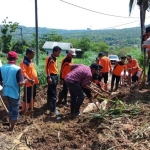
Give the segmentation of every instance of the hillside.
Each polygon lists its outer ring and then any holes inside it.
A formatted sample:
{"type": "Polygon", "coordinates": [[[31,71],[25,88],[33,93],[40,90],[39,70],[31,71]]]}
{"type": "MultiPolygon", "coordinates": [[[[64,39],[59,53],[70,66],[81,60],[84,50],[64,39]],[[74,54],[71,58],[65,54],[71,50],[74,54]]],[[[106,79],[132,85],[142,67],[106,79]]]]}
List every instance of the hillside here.
{"type": "MultiPolygon", "coordinates": [[[[91,41],[98,42],[98,41],[105,42],[110,46],[130,46],[135,45],[135,44],[139,46],[140,42],[140,28],[138,27],[134,28],[118,29],[97,30],[70,30],[56,29],[52,29],[43,27],[39,27],[39,38],[43,38],[41,37],[45,34],[51,34],[56,33],[62,35],[63,39],[64,40],[71,39],[75,39],[73,38],[79,39],[84,36],[87,36],[91,41]]],[[[22,28],[23,35],[23,39],[27,41],[33,40],[33,34],[35,34],[35,28],[33,27],[29,27],[21,26],[22,28]]],[[[17,33],[13,33],[14,37],[12,38],[15,40],[20,39],[20,36],[21,32],[19,28],[16,32],[17,33]]],[[[2,25],[0,25],[0,30],[2,27],[2,25]]]]}

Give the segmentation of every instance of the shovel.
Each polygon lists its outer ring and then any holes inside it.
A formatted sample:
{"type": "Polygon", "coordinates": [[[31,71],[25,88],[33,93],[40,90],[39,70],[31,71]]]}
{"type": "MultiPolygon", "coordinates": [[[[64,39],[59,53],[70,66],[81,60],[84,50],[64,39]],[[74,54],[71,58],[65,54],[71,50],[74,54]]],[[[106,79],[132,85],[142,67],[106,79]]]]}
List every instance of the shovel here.
{"type": "Polygon", "coordinates": [[[33,83],[31,90],[31,103],[30,101],[31,105],[31,109],[30,114],[31,112],[31,118],[33,118],[33,106],[34,108],[33,104],[34,102],[33,97],[34,89],[34,85],[33,83]]]}
{"type": "Polygon", "coordinates": [[[7,108],[3,101],[2,97],[0,95],[0,100],[7,113],[9,113],[7,108]]]}
{"type": "MultiPolygon", "coordinates": [[[[93,91],[97,94],[101,96],[102,96],[100,93],[93,89],[91,90],[93,91]]],[[[93,101],[96,106],[98,109],[99,110],[101,110],[98,106],[96,102],[97,101],[93,101]]],[[[91,87],[87,85],[87,87],[91,88],[91,87]]]]}
{"type": "Polygon", "coordinates": [[[31,91],[31,109],[32,110],[28,111],[27,100],[27,87],[25,83],[25,89],[24,93],[25,97],[25,110],[24,115],[28,115],[27,116],[33,113],[33,91],[34,85],[32,86],[31,91]]]}

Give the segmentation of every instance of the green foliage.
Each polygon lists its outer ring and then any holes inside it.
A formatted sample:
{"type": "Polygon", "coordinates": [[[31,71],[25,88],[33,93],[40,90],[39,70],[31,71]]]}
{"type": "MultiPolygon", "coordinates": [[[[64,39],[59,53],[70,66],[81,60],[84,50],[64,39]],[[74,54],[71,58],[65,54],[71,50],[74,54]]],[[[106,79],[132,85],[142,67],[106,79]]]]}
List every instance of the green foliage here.
{"type": "Polygon", "coordinates": [[[23,45],[22,41],[19,40],[15,42],[12,44],[12,49],[16,51],[17,53],[22,54],[23,52],[23,45]]]}
{"type": "Polygon", "coordinates": [[[41,51],[43,46],[45,42],[46,41],[59,41],[57,42],[62,41],[63,41],[63,39],[61,35],[57,34],[57,32],[56,31],[52,31],[52,33],[47,33],[43,35],[39,38],[39,48],[41,51]]]}
{"type": "Polygon", "coordinates": [[[2,37],[3,47],[2,45],[2,50],[4,53],[8,53],[10,50],[11,46],[12,34],[10,33],[15,32],[16,28],[18,27],[18,23],[17,22],[13,23],[9,21],[8,23],[7,20],[9,18],[7,18],[2,22],[3,24],[3,28],[1,29],[2,37]]]}
{"type": "Polygon", "coordinates": [[[91,45],[90,41],[91,42],[89,38],[85,36],[83,36],[80,40],[79,45],[80,49],[84,50],[82,51],[86,51],[90,50],[90,43],[91,45]]]}
{"type": "Polygon", "coordinates": [[[79,44],[80,41],[77,39],[66,39],[68,40],[64,40],[64,42],[67,42],[72,44],[74,48],[76,48],[80,49],[79,44]]]}
{"type": "Polygon", "coordinates": [[[99,52],[109,53],[108,52],[109,46],[104,42],[92,42],[91,47],[92,51],[99,52]]]}

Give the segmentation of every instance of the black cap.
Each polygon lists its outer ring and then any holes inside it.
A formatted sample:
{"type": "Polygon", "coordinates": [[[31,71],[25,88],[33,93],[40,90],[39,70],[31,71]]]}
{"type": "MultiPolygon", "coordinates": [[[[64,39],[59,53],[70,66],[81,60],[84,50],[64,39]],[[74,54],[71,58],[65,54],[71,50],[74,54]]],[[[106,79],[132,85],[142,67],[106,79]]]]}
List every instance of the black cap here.
{"type": "Polygon", "coordinates": [[[91,69],[100,70],[102,69],[102,66],[98,64],[94,63],[90,65],[90,67],[91,69]]]}
{"type": "Polygon", "coordinates": [[[150,26],[149,26],[147,27],[146,28],[146,33],[150,32],[150,26]]]}
{"type": "Polygon", "coordinates": [[[122,56],[121,59],[126,59],[126,56],[122,56]]]}
{"type": "Polygon", "coordinates": [[[98,55],[98,57],[100,57],[104,55],[103,51],[102,53],[101,51],[98,55]]]}

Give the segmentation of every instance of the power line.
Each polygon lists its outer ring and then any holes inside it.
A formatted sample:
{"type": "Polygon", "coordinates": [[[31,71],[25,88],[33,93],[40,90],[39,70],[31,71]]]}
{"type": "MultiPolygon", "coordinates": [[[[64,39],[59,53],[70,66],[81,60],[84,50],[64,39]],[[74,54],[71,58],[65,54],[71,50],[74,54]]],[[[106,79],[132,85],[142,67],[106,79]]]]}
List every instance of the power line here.
{"type": "MultiPolygon", "coordinates": [[[[138,20],[131,22],[127,23],[114,26],[106,28],[104,29],[108,29],[117,27],[126,25],[130,24],[141,21],[139,20],[138,20]]],[[[150,18],[150,16],[148,17],[145,19],[150,18]]]]}
{"type": "Polygon", "coordinates": [[[97,13],[103,15],[114,17],[123,18],[129,18],[127,19],[132,18],[140,18],[138,17],[129,17],[121,16],[113,15],[101,12],[100,12],[93,10],[83,7],[70,3],[63,0],[59,0],[65,3],[73,6],[76,7],[89,11],[94,12],[92,13],[97,13]]]}

